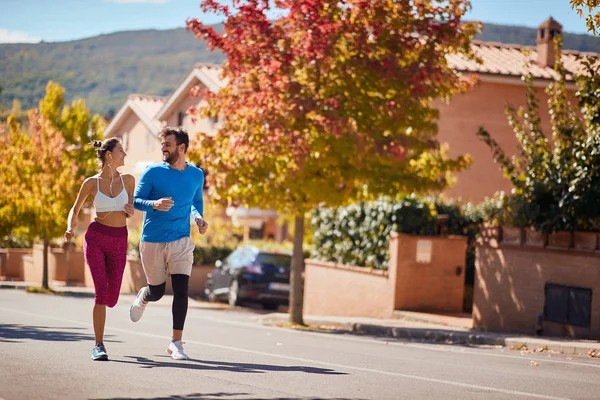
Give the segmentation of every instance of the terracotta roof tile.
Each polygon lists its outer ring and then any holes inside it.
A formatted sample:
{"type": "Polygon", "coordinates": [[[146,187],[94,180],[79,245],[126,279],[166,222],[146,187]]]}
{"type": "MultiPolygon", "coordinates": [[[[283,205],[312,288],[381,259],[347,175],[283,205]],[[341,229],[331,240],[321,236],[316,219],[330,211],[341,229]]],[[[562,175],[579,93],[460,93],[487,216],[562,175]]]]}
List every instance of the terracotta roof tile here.
{"type": "MultiPolygon", "coordinates": [[[[476,55],[481,59],[482,63],[478,63],[473,60],[468,60],[459,55],[448,55],[447,59],[451,67],[457,70],[465,72],[494,74],[508,76],[520,77],[529,72],[536,78],[545,79],[552,79],[556,75],[552,67],[543,67],[535,63],[537,56],[537,52],[536,47],[507,44],[492,42],[473,41],[471,45],[476,55]],[[531,61],[529,67],[527,67],[527,61],[531,61]]],[[[572,80],[574,74],[582,71],[580,63],[577,60],[577,56],[597,56],[600,54],[592,53],[583,53],[567,50],[562,52],[562,61],[567,72],[567,79],[572,80]]]]}

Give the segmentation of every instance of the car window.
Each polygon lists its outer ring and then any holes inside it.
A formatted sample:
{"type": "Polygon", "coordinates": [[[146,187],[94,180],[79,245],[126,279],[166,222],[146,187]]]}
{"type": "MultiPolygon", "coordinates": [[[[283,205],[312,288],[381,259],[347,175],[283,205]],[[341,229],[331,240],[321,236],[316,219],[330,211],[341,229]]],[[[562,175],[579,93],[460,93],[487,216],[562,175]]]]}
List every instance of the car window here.
{"type": "Polygon", "coordinates": [[[291,265],[291,256],[280,254],[259,253],[256,257],[255,262],[258,264],[264,265],[266,264],[284,268],[289,269],[291,265]]]}
{"type": "Polygon", "coordinates": [[[253,249],[247,248],[246,248],[241,251],[240,262],[240,266],[246,266],[252,264],[254,259],[255,259],[255,252],[251,250],[253,249]]]}
{"type": "Polygon", "coordinates": [[[240,262],[241,255],[241,251],[239,249],[234,251],[225,259],[225,267],[228,268],[237,268],[234,266],[239,266],[240,262]]]}

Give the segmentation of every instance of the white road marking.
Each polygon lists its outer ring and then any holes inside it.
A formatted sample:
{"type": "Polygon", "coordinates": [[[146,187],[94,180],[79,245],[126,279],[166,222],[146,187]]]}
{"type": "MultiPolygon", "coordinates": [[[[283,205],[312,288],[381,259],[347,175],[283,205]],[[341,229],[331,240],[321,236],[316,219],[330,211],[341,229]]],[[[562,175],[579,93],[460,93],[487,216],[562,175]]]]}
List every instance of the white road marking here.
{"type": "MultiPolygon", "coordinates": [[[[235,347],[202,342],[186,339],[186,343],[196,344],[197,345],[264,356],[301,362],[322,365],[339,369],[352,370],[392,376],[408,379],[459,387],[477,390],[481,390],[518,396],[536,397],[540,399],[559,400],[568,400],[568,398],[557,397],[492,387],[451,381],[400,373],[346,365],[278,354],[258,351],[235,347]]],[[[0,310],[22,315],[25,314],[35,317],[88,327],[93,327],[92,324],[82,322],[74,320],[59,318],[27,312],[3,308],[0,307],[0,310]]],[[[164,340],[165,336],[119,328],[111,328],[111,330],[123,332],[128,334],[142,336],[164,340]]]]}
{"type": "MultiPolygon", "coordinates": [[[[399,343],[394,341],[396,339],[390,338],[388,342],[383,338],[378,338],[379,340],[342,336],[329,336],[329,338],[335,338],[335,340],[342,340],[372,344],[375,343],[386,346],[392,346],[416,348],[425,350],[461,354],[467,354],[480,356],[506,358],[522,360],[524,356],[516,356],[505,354],[498,354],[473,350],[436,347],[438,344],[434,343],[429,345],[416,343],[404,342],[399,343]]],[[[323,333],[306,331],[259,325],[246,322],[232,321],[214,317],[201,316],[194,318],[198,318],[230,325],[239,326],[252,327],[256,329],[270,330],[295,334],[312,335],[318,336],[322,338],[328,338],[328,333],[323,333]]],[[[600,368],[600,363],[596,364],[580,362],[555,360],[543,358],[544,353],[527,353],[528,356],[533,357],[537,356],[542,357],[543,361],[557,364],[574,365],[596,368],[600,368]]],[[[444,346],[444,343],[439,343],[439,346],[444,346]]]]}

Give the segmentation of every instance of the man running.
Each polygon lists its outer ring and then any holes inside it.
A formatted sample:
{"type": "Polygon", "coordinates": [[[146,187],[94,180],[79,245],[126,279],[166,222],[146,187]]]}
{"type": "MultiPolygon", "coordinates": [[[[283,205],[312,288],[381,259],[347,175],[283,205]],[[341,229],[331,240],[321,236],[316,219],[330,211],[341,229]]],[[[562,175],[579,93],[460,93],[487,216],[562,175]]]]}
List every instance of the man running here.
{"type": "Polygon", "coordinates": [[[182,340],[183,329],[188,307],[188,290],[189,278],[192,270],[194,245],[190,238],[190,209],[200,234],[205,234],[209,226],[203,218],[203,198],[204,174],[202,170],[186,162],[185,155],[189,145],[188,133],[179,128],[165,127],[159,135],[164,162],[149,166],[142,175],[134,194],[134,208],[145,212],[142,234],[139,246],[141,260],[148,285],[140,290],[130,309],[130,319],[136,323],[142,316],[148,302],[158,301],[164,294],[167,276],[170,274],[174,296],[172,306],[173,327],[172,340],[167,349],[167,353],[177,360],[185,360],[189,358],[184,352],[182,340]]]}

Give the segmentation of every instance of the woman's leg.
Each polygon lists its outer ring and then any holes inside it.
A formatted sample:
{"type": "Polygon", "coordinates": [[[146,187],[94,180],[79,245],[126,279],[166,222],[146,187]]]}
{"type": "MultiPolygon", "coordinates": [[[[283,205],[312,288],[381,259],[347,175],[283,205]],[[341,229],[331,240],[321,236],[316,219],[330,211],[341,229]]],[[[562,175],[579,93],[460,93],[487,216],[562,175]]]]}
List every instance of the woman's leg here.
{"type": "Polygon", "coordinates": [[[95,303],[93,311],[93,321],[96,344],[103,342],[104,328],[106,316],[107,292],[107,280],[105,254],[102,247],[102,243],[104,240],[104,236],[96,232],[90,232],[88,231],[85,236],[84,245],[84,256],[90,270],[94,284],[95,292],[95,303]]]}
{"type": "Polygon", "coordinates": [[[127,248],[128,244],[127,237],[110,237],[111,246],[110,247],[111,251],[106,254],[107,295],[107,301],[106,305],[110,308],[114,307],[118,302],[127,256],[127,248]]]}
{"type": "Polygon", "coordinates": [[[106,305],[94,304],[93,313],[93,322],[95,338],[95,344],[103,343],[103,339],[105,326],[106,316],[106,305]]]}

